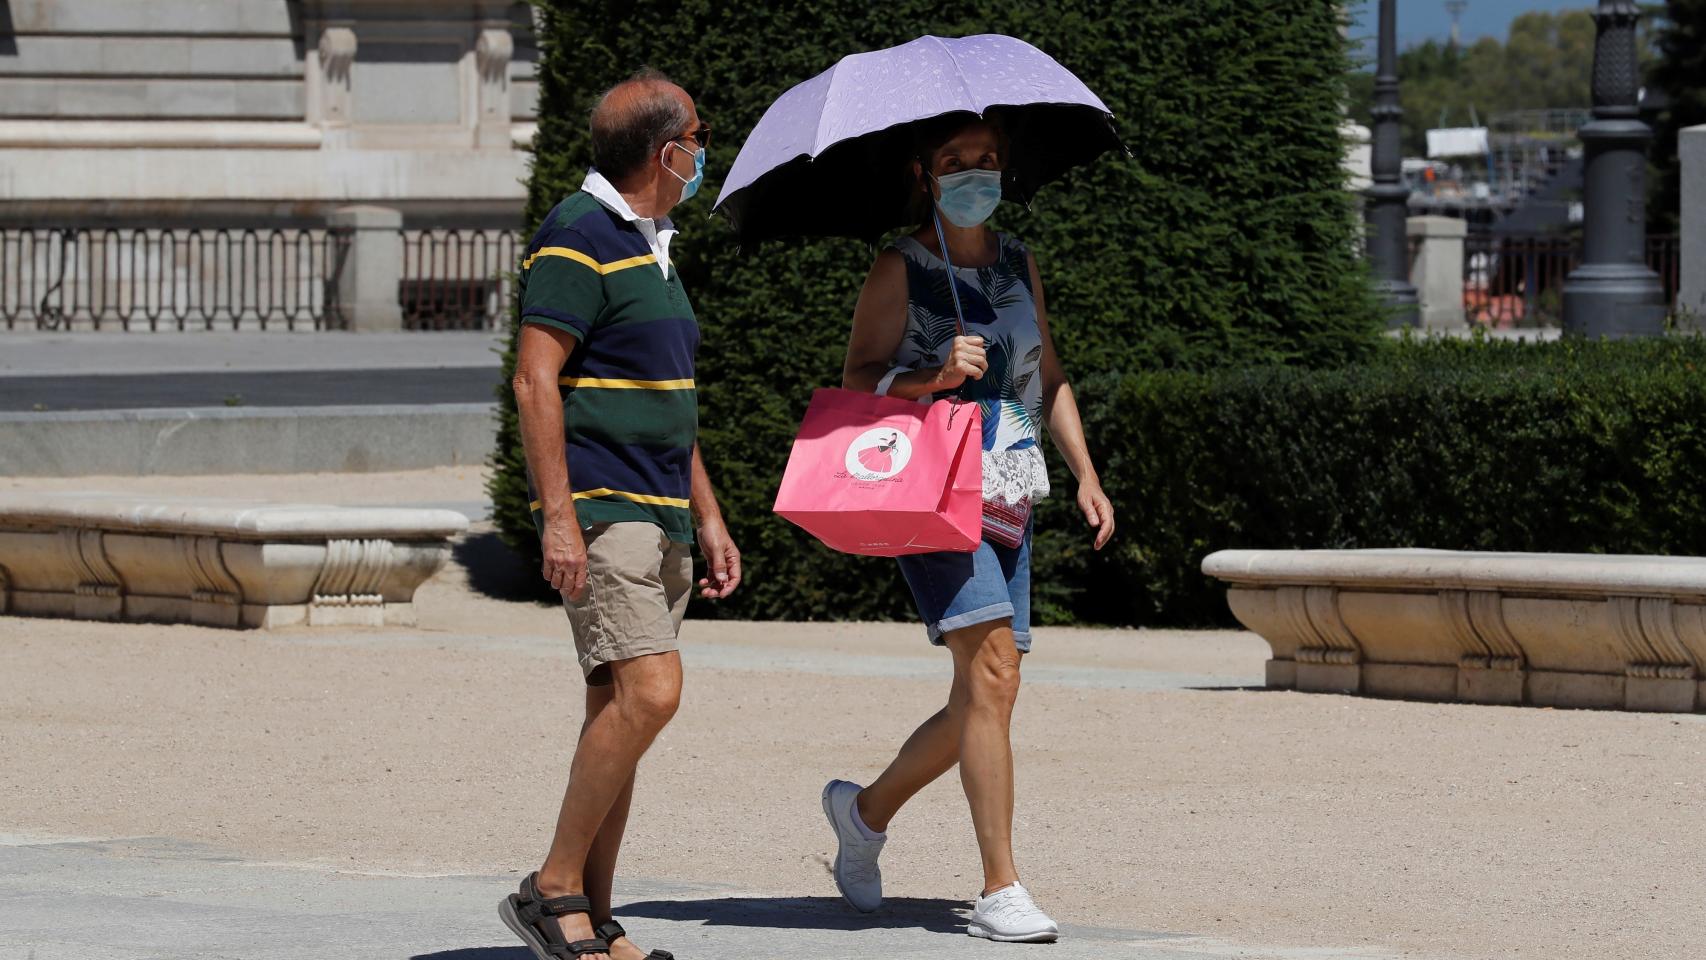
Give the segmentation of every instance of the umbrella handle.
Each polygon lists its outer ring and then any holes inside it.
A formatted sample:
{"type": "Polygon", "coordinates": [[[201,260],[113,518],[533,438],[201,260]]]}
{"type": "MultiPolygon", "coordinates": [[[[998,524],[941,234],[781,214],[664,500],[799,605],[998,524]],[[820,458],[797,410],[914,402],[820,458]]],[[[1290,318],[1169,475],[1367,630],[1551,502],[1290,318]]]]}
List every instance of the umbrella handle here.
{"type": "MultiPolygon", "coordinates": [[[[933,220],[943,261],[947,267],[947,278],[955,313],[957,335],[962,337],[966,335],[966,329],[961,302],[957,290],[957,278],[954,271],[941,222],[940,213],[933,200],[931,206],[933,220]]],[[[964,384],[952,395],[955,401],[948,420],[948,428],[951,429],[959,407],[968,401],[963,395],[966,388],[964,384]]]]}
{"type": "Polygon", "coordinates": [[[940,219],[940,212],[933,201],[931,206],[934,225],[938,238],[942,258],[948,269],[948,277],[950,292],[955,311],[958,336],[966,336],[966,330],[961,303],[957,291],[957,279],[954,272],[940,219]]]}

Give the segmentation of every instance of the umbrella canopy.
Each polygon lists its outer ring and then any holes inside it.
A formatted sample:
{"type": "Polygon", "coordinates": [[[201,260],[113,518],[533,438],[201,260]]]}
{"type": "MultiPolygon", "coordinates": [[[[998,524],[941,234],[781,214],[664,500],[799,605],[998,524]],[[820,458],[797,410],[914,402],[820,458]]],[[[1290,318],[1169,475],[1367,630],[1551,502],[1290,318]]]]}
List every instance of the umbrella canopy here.
{"type": "Polygon", "coordinates": [[[991,34],[959,38],[923,37],[899,46],[847,56],[825,72],[788,90],[768,109],[743,145],[714,208],[729,217],[744,245],[787,236],[846,236],[868,240],[907,223],[909,162],[912,158],[912,123],[956,112],[980,115],[998,107],[1011,141],[1003,197],[1027,204],[1041,186],[1107,150],[1121,146],[1106,105],[1075,76],[1038,48],[1012,37],[991,34]]]}

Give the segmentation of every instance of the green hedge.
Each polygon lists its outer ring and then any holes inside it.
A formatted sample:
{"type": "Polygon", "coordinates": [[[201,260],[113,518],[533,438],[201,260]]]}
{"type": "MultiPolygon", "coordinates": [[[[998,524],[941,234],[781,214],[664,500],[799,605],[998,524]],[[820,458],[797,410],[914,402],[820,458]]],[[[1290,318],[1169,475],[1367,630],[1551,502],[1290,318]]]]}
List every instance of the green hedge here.
{"type": "MultiPolygon", "coordinates": [[[[644,63],[663,69],[688,88],[717,132],[701,195],[676,212],[684,231],[672,250],[705,332],[700,361],[702,441],[736,539],[747,555],[748,584],[737,598],[694,615],[817,619],[909,616],[909,604],[892,563],[833,555],[769,513],[790,443],[812,388],[838,382],[851,308],[874,251],[851,240],[770,246],[742,257],[725,223],[704,219],[743,138],[775,97],[851,52],[904,42],[921,34],[1007,33],[1032,41],[1081,76],[1114,110],[1133,157],[1111,157],[1044,190],[1029,211],[1004,206],[996,223],[1026,239],[1040,258],[1057,341],[1074,378],[1147,370],[1258,363],[1337,364],[1368,354],[1381,324],[1355,251],[1356,219],[1341,167],[1340,121],[1348,59],[1337,3],[1320,0],[1195,0],[1187,4],[1007,1],[944,5],[922,0],[746,3],[543,1],[540,123],[527,212],[533,224],[577,185],[590,158],[585,118],[598,92],[644,63]]],[[[530,559],[537,558],[512,400],[506,388],[491,492],[505,540],[530,559]]],[[[1039,542],[1038,567],[1067,569],[1083,562],[1063,535],[1050,531],[1039,542]]],[[[1097,434],[1112,412],[1095,390],[1087,391],[1094,450],[1113,452],[1118,441],[1097,434]]],[[[1041,585],[1039,598],[1057,618],[1073,615],[1080,597],[1058,585],[1041,585]]]]}
{"type": "MultiPolygon", "coordinates": [[[[1706,341],[1692,338],[1634,343],[1562,343],[1539,346],[1464,342],[1395,344],[1367,363],[1331,370],[1268,368],[1105,378],[1085,386],[1099,395],[1088,427],[1108,452],[1105,480],[1121,512],[1121,537],[1109,556],[1093,558],[1061,548],[1044,580],[1053,582],[1055,613],[1108,623],[1202,625],[1227,622],[1223,589],[1198,572],[1203,555],[1220,548],[1337,548],[1415,546],[1451,549],[1672,554],[1706,554],[1706,341]]],[[[1043,519],[1055,538],[1069,521],[1062,503],[1043,519]]]]}

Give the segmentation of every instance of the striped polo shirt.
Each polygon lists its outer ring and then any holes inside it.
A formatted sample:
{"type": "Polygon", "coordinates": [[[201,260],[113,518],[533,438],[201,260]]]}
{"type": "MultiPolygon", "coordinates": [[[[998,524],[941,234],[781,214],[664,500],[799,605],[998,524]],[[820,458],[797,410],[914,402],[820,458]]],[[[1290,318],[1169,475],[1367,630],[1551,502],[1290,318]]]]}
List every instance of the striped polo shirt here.
{"type": "MultiPolygon", "coordinates": [[[[689,502],[691,454],[697,435],[697,396],[693,377],[700,332],[677,271],[659,262],[658,253],[627,209],[618,214],[585,187],[555,206],[529,245],[520,268],[521,322],[542,324],[570,332],[579,340],[560,374],[564,414],[565,448],[572,497],[581,526],[630,520],[657,523],[672,541],[693,542],[689,502]]],[[[542,531],[544,514],[530,475],[530,496],[535,523],[542,531]]],[[[670,230],[667,219],[656,226],[670,230]]]]}

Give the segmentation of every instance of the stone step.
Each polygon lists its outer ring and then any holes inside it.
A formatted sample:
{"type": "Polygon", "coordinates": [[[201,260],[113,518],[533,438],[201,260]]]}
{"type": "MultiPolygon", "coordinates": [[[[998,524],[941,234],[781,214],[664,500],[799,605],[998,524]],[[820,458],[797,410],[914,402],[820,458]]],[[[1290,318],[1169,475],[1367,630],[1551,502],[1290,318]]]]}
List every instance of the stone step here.
{"type": "Polygon", "coordinates": [[[1274,654],[1267,667],[1268,687],[1474,703],[1684,712],[1706,709],[1706,558],[1407,550],[1225,550],[1204,558],[1202,572],[1229,583],[1228,604],[1240,622],[1266,639],[1274,654]]]}
{"type": "Polygon", "coordinates": [[[0,494],[0,614],[103,620],[179,622],[228,627],[412,624],[414,591],[448,560],[451,539],[467,532],[467,518],[449,510],[357,507],[180,498],[140,498],[118,493],[0,494]]]}

